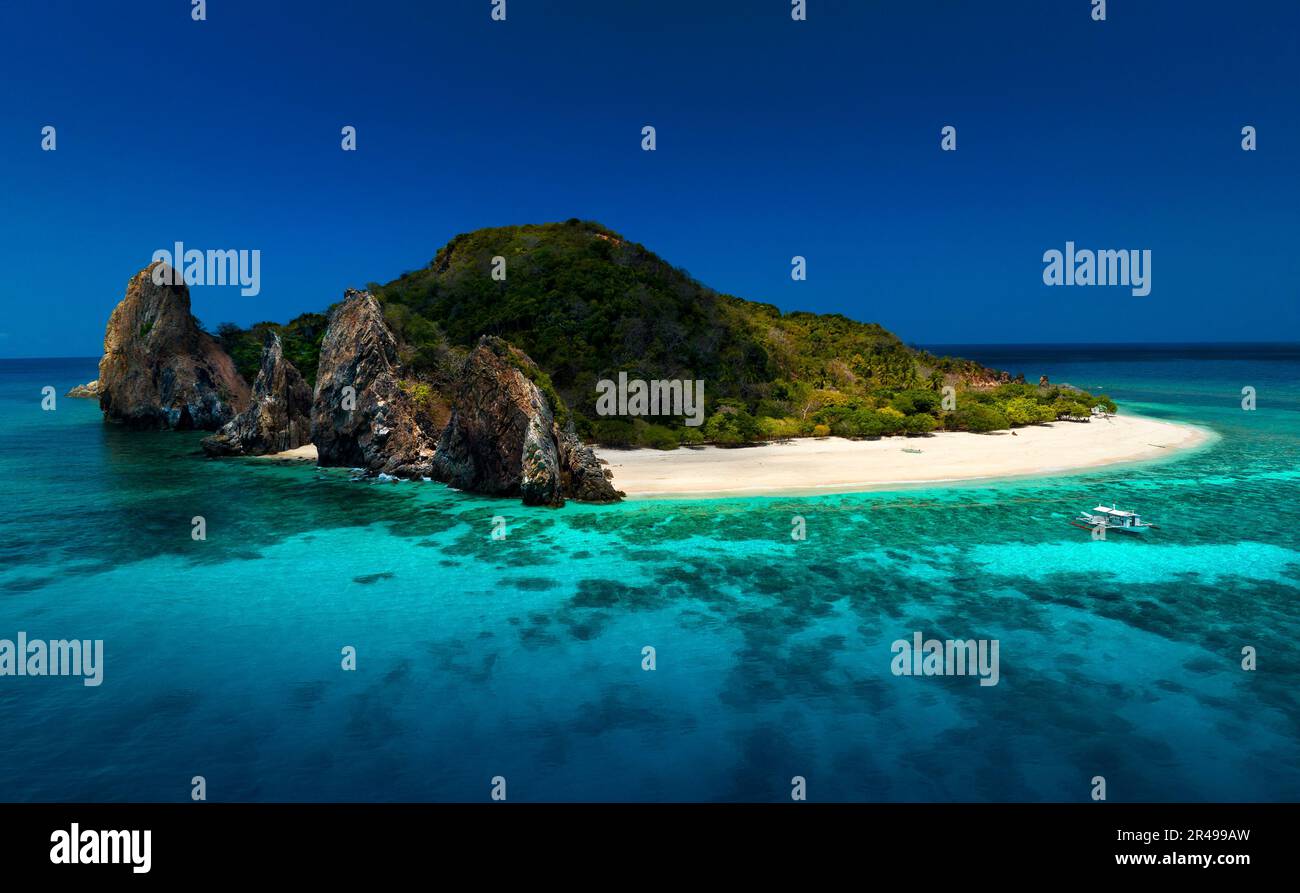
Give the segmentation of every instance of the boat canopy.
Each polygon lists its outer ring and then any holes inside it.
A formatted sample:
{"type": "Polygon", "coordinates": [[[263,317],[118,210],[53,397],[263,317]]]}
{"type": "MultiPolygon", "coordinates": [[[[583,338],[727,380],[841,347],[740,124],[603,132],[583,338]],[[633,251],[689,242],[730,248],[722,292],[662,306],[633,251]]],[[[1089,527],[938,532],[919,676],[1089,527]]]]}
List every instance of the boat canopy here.
{"type": "Polygon", "coordinates": [[[1118,517],[1136,517],[1137,513],[1129,511],[1119,510],[1111,507],[1097,506],[1093,511],[1097,513],[1118,517]]]}

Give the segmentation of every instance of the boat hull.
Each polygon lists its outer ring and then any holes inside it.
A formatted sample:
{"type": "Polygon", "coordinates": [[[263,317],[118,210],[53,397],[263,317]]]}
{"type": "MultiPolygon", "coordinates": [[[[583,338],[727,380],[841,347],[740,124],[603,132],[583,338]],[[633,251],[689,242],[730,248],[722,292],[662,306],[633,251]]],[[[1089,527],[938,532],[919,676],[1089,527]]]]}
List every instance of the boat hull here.
{"type": "MultiPolygon", "coordinates": [[[[1135,535],[1142,535],[1152,528],[1147,525],[1135,527],[1112,526],[1108,525],[1103,528],[1107,534],[1114,532],[1135,535]]],[[[1071,521],[1071,526],[1090,531],[1094,530],[1096,526],[1080,520],[1071,521]]]]}

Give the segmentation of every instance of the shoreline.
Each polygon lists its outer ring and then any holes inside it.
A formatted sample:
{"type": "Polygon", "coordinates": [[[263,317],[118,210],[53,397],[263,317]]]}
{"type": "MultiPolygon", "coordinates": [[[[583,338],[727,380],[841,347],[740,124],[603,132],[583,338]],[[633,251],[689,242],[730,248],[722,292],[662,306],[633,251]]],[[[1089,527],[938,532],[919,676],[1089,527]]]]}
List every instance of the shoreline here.
{"type": "Polygon", "coordinates": [[[940,431],[925,437],[893,437],[858,441],[835,437],[794,439],[751,447],[723,448],[708,446],[670,451],[597,449],[597,454],[614,473],[614,485],[627,494],[627,499],[682,499],[825,495],[1052,475],[1173,457],[1215,440],[1214,432],[1185,423],[1167,422],[1142,416],[1121,414],[1084,423],[1059,422],[985,434],[940,431]]]}
{"type": "MultiPolygon", "coordinates": [[[[608,463],[615,487],[626,492],[626,500],[733,498],[751,496],[810,496],[1044,476],[1173,457],[1215,440],[1214,432],[1186,423],[1168,422],[1138,415],[1120,414],[1083,423],[1061,421],[986,434],[939,432],[923,437],[887,437],[874,440],[851,440],[837,437],[801,438],[744,447],[684,447],[673,450],[595,448],[597,457],[608,463]]],[[[258,461],[316,462],[316,446],[307,444],[293,450],[248,458],[258,461]]]]}

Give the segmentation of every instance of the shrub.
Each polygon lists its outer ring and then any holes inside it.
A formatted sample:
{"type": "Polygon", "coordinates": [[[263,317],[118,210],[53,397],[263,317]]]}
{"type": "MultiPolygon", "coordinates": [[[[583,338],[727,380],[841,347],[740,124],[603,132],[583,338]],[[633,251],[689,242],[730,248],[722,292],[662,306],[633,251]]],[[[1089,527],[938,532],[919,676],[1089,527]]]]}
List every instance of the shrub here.
{"type": "Polygon", "coordinates": [[[903,433],[906,429],[906,417],[904,413],[890,406],[879,409],[877,414],[879,418],[880,430],[883,435],[891,436],[903,433]]]}
{"type": "Polygon", "coordinates": [[[1026,397],[1015,397],[1003,404],[1002,409],[1007,419],[1012,426],[1021,426],[1035,424],[1041,421],[1040,405],[1036,400],[1026,397]]]}
{"type": "Polygon", "coordinates": [[[639,445],[649,448],[661,450],[670,450],[677,449],[680,443],[678,435],[675,431],[665,426],[648,423],[643,423],[637,426],[637,441],[639,445]]]}
{"type": "Polygon", "coordinates": [[[910,436],[927,434],[934,430],[938,424],[934,417],[928,414],[922,413],[908,416],[905,421],[905,433],[910,436]]]}
{"type": "Polygon", "coordinates": [[[602,419],[592,423],[591,427],[593,439],[600,445],[612,447],[631,447],[636,441],[636,434],[635,429],[631,422],[623,419],[602,419]]]}
{"type": "Polygon", "coordinates": [[[1090,407],[1081,402],[1064,397],[1060,397],[1051,406],[1056,419],[1085,417],[1090,417],[1090,407]]]}
{"type": "Polygon", "coordinates": [[[906,415],[912,415],[920,413],[932,414],[941,407],[941,394],[934,390],[916,389],[909,389],[895,394],[889,402],[891,407],[906,415]]]}
{"type": "Polygon", "coordinates": [[[973,402],[966,405],[951,414],[955,429],[979,433],[1010,428],[1010,424],[1005,415],[995,407],[979,402],[973,402]]]}
{"type": "Polygon", "coordinates": [[[780,418],[762,417],[757,420],[761,436],[767,439],[785,439],[799,436],[802,432],[800,420],[793,418],[780,418]]]}
{"type": "MultiPolygon", "coordinates": [[[[832,423],[830,427],[832,433],[842,437],[859,438],[875,438],[887,434],[896,423],[893,417],[884,415],[882,411],[864,408],[854,411],[832,423]]],[[[895,412],[897,419],[901,421],[902,415],[895,412]]]]}
{"type": "Polygon", "coordinates": [[[700,427],[696,426],[687,426],[682,428],[678,435],[679,443],[684,446],[694,446],[703,444],[705,439],[700,427]]]}
{"type": "Polygon", "coordinates": [[[754,415],[759,418],[766,417],[777,419],[783,418],[788,415],[791,410],[788,401],[769,399],[764,399],[759,401],[755,409],[754,415]]]}
{"type": "Polygon", "coordinates": [[[760,434],[757,422],[749,413],[742,409],[731,407],[723,407],[706,421],[704,428],[704,434],[706,438],[719,445],[738,445],[755,441],[759,438],[760,434]]]}

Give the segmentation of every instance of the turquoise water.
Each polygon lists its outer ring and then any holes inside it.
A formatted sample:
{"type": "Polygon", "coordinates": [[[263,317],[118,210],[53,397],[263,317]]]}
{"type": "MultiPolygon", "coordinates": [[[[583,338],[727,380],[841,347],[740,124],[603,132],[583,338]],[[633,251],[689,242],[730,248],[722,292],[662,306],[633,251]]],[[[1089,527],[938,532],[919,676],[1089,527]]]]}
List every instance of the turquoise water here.
{"type": "Polygon", "coordinates": [[[1210,446],[1169,460],[1062,477],[842,496],[648,502],[546,511],[454,493],[437,484],[351,482],[346,472],[202,458],[195,435],[128,432],[102,424],[95,403],[61,398],[69,386],[95,377],[95,360],[0,361],[0,638],[103,638],[106,664],[99,688],[68,678],[0,677],[0,800],[188,800],[192,776],[205,776],[211,800],[487,800],[494,775],[506,777],[509,800],[789,800],[791,776],[805,776],[810,800],[1088,800],[1094,775],[1106,777],[1109,800],[1300,800],[1300,350],[1095,350],[967,348],[981,360],[1107,391],[1131,411],[1202,424],[1220,435],[1210,446]],[[982,688],[973,677],[894,677],[889,643],[919,630],[933,638],[998,638],[1001,682],[982,688]],[[1163,526],[1148,539],[1095,542],[1066,519],[1102,499],[1136,506],[1163,526]],[[40,410],[40,387],[52,384],[60,395],[55,412],[40,410]],[[1258,389],[1258,411],[1241,411],[1241,387],[1258,389]],[[794,514],[807,518],[807,541],[789,539],[794,514]],[[1258,671],[1241,670],[1241,648],[1258,649],[1258,671]],[[356,647],[357,671],[342,671],[340,648],[356,647]],[[509,538],[491,540],[494,515],[507,518],[509,538]],[[207,541],[191,539],[193,516],[206,518],[207,541]],[[657,670],[641,670],[644,645],[656,648],[657,670]]]}

